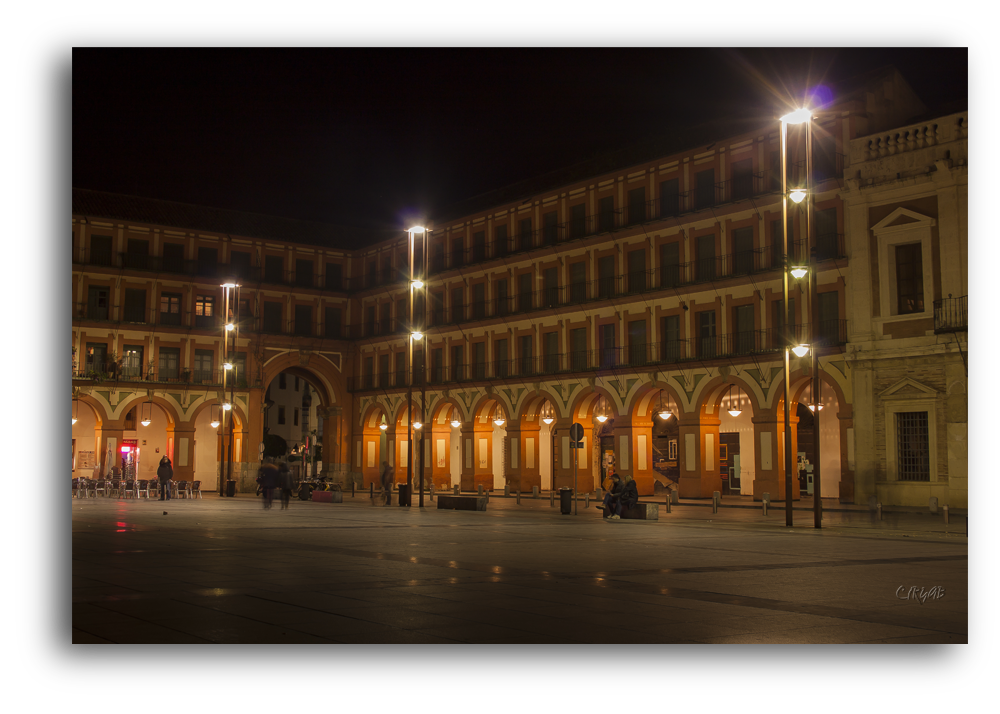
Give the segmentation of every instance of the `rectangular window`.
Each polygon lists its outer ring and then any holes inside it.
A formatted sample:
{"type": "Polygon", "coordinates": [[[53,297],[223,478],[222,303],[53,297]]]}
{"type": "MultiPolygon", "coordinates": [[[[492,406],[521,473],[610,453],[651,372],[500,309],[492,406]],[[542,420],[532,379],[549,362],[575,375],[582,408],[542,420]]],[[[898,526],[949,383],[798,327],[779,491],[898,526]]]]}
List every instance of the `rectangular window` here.
{"type": "Polygon", "coordinates": [[[181,325],[181,294],[161,293],[160,300],[160,324],[177,326],[181,325]]]}
{"type": "Polygon", "coordinates": [[[509,252],[508,231],[508,225],[495,226],[494,247],[494,257],[500,257],[504,256],[509,252]]]}
{"type": "Polygon", "coordinates": [[[673,178],[665,181],[660,182],[660,217],[670,217],[679,215],[680,211],[679,192],[679,182],[677,178],[673,178]]]}
{"type": "Polygon", "coordinates": [[[733,230],[733,275],[746,275],[754,271],[753,229],[752,226],[733,230]]]}
{"type": "Polygon", "coordinates": [[[557,242],[558,238],[558,215],[556,211],[552,211],[543,214],[543,245],[551,245],[557,242]]]}
{"type": "Polygon", "coordinates": [[[505,378],[511,375],[511,368],[508,350],[508,343],[506,339],[494,340],[495,357],[494,376],[498,378],[505,378]]]}
{"type": "Polygon", "coordinates": [[[210,350],[195,350],[193,381],[196,383],[214,383],[213,364],[214,353],[210,350]]]}
{"type": "Polygon", "coordinates": [[[230,264],[229,271],[232,277],[245,280],[251,278],[251,253],[244,251],[230,251],[230,264]]]}
{"type": "Polygon", "coordinates": [[[452,288],[451,295],[451,303],[452,323],[460,323],[464,322],[465,318],[464,291],[462,287],[452,288]]]}
{"type": "Polygon", "coordinates": [[[283,258],[280,256],[265,255],[264,274],[264,281],[271,283],[284,283],[284,277],[283,258]]]}
{"type": "Polygon", "coordinates": [[[294,331],[297,336],[311,336],[313,333],[312,320],[312,305],[295,305],[294,310],[294,331]]]}
{"type": "Polygon", "coordinates": [[[146,291],[143,289],[126,289],[124,292],[124,313],[123,318],[125,322],[138,323],[144,323],[146,320],[146,291]]]}
{"type": "Polygon", "coordinates": [[[442,272],[445,268],[445,244],[443,240],[439,240],[433,243],[433,253],[431,259],[430,273],[435,273],[442,272]]]}
{"type": "Polygon", "coordinates": [[[840,257],[838,228],[837,223],[837,208],[831,208],[815,211],[816,225],[816,240],[817,260],[835,259],[840,257]]]}
{"type": "Polygon", "coordinates": [[[92,320],[109,320],[109,288],[105,287],[88,287],[87,319],[92,320]]]}
{"type": "Polygon", "coordinates": [[[248,377],[246,369],[247,362],[246,353],[244,352],[238,352],[232,359],[238,388],[245,388],[248,383],[248,377]]]}
{"type": "Polygon", "coordinates": [[[575,328],[570,331],[570,344],[571,370],[578,371],[589,368],[589,363],[586,336],[586,328],[575,328]]]}
{"type": "Polygon", "coordinates": [[[473,360],[474,378],[482,380],[486,378],[486,347],[485,342],[477,342],[472,345],[473,349],[473,360]]]}
{"type": "Polygon", "coordinates": [[[485,283],[481,282],[472,286],[473,296],[472,306],[473,310],[473,319],[480,320],[485,318],[486,314],[485,283]]]}
{"type": "Polygon", "coordinates": [[[754,310],[753,304],[733,307],[733,319],[734,329],[732,350],[734,354],[743,355],[749,354],[755,351],[754,310]]]}
{"type": "Polygon", "coordinates": [[[110,266],[113,264],[112,257],[112,236],[92,235],[90,239],[90,247],[91,251],[89,264],[93,265],[110,266]]]}
{"type": "Polygon", "coordinates": [[[542,298],[543,302],[542,306],[548,308],[557,307],[560,302],[559,298],[558,269],[554,267],[545,269],[542,274],[543,280],[543,293],[542,298]]]}
{"type": "Polygon", "coordinates": [[[391,333],[391,317],[392,303],[388,302],[382,302],[379,306],[379,318],[378,333],[381,335],[387,335],[391,333]]]}
{"type": "Polygon", "coordinates": [[[646,218],[645,207],[645,187],[634,188],[628,191],[628,224],[631,225],[644,222],[646,218]]]}
{"type": "Polygon", "coordinates": [[[699,340],[699,357],[704,358],[714,358],[716,355],[716,319],[715,310],[698,312],[699,340]]]}
{"type": "Polygon", "coordinates": [[[660,287],[677,287],[680,283],[680,259],[679,242],[664,243],[660,247],[660,287]]]}
{"type": "Polygon", "coordinates": [[[581,203],[570,207],[570,238],[580,238],[586,236],[586,225],[585,204],[581,203]]]}
{"type": "Polygon", "coordinates": [[[509,314],[511,308],[508,290],[508,284],[506,279],[502,279],[495,282],[495,291],[496,309],[494,314],[497,316],[504,316],[509,314]]]}
{"type": "Polygon", "coordinates": [[[771,151],[769,158],[770,169],[768,185],[771,191],[781,191],[781,151],[771,151]]]}
{"type": "Polygon", "coordinates": [[[710,169],[701,171],[696,174],[696,209],[701,209],[714,206],[716,202],[715,192],[714,169],[710,169]]]}
{"type": "Polygon", "coordinates": [[[294,391],[298,393],[300,386],[300,379],[297,375],[294,378],[294,391]]]}
{"type": "Polygon", "coordinates": [[[614,273],[615,267],[615,258],[613,255],[598,258],[598,298],[610,298],[616,296],[616,282],[614,273]]]}
{"type": "Polygon", "coordinates": [[[452,240],[451,247],[451,267],[454,268],[460,267],[464,265],[465,249],[464,242],[464,238],[457,238],[452,240]]]}
{"type": "Polygon", "coordinates": [[[646,334],[646,324],[645,320],[634,320],[628,322],[629,356],[629,365],[634,366],[642,366],[648,364],[646,334]]]}
{"type": "MultiPolygon", "coordinates": [[[[393,280],[392,258],[391,255],[382,257],[381,262],[380,284],[390,284],[393,280]]],[[[408,273],[408,265],[407,267],[407,275],[408,273]]]]}
{"type": "Polygon", "coordinates": [[[149,266],[149,241],[145,239],[139,239],[129,238],[127,241],[126,256],[125,254],[126,267],[139,270],[146,270],[149,266]]]}
{"type": "MultiPolygon", "coordinates": [[[[773,335],[772,344],[772,349],[784,349],[786,345],[786,339],[784,333],[785,318],[784,309],[784,301],[779,299],[772,303],[774,331],[773,335]]],[[[798,335],[796,313],[795,298],[789,298],[789,304],[790,316],[789,323],[792,327],[792,334],[790,338],[794,344],[798,342],[798,335]]]]}
{"type": "Polygon", "coordinates": [[[601,368],[609,368],[617,366],[619,362],[617,358],[615,332],[616,325],[612,323],[599,326],[598,330],[600,351],[600,364],[601,368]]]}
{"type": "Polygon", "coordinates": [[[432,357],[431,362],[431,381],[435,384],[439,384],[443,382],[444,371],[443,354],[443,348],[434,348],[431,353],[432,357]]]}
{"type": "Polygon", "coordinates": [[[141,379],[145,376],[144,347],[136,345],[125,345],[123,352],[122,377],[133,379],[141,379]]]}
{"type": "Polygon", "coordinates": [[[179,378],[180,352],[180,348],[175,348],[159,347],[159,361],[158,376],[160,380],[174,380],[179,378]]]}
{"type": "Polygon", "coordinates": [[[263,305],[262,324],[262,328],[265,333],[276,334],[281,334],[283,331],[282,302],[265,301],[263,305]]]}
{"type": "Polygon", "coordinates": [[[390,386],[390,355],[387,353],[378,354],[378,386],[381,388],[386,388],[390,386]]]}
{"type": "Polygon", "coordinates": [[[306,259],[297,259],[295,271],[295,286],[309,288],[313,287],[313,261],[306,259]]]}
{"type": "Polygon", "coordinates": [[[519,220],[518,250],[523,251],[531,249],[534,245],[532,233],[532,224],[531,217],[519,220]]]}
{"type": "Polygon", "coordinates": [[[325,307],[325,322],[324,320],[325,337],[332,339],[341,339],[341,309],[337,307],[325,307]]]}
{"type": "Polygon", "coordinates": [[[526,312],[532,310],[532,287],[533,277],[531,273],[525,273],[518,276],[518,312],[526,312]]]}
{"type": "Polygon", "coordinates": [[[366,282],[365,287],[369,288],[377,285],[378,271],[378,267],[377,260],[372,259],[367,261],[367,265],[366,282]]]}
{"type": "Polygon", "coordinates": [[[279,425],[285,425],[286,421],[285,407],[279,405],[278,408],[278,417],[277,417],[279,425]]]}
{"type": "Polygon", "coordinates": [[[283,373],[279,373],[279,389],[283,390],[287,388],[287,378],[286,373],[282,372],[283,373]]]}
{"type": "Polygon", "coordinates": [[[680,318],[676,315],[661,317],[661,360],[665,362],[674,362],[679,360],[682,356],[681,352],[680,333],[680,318]]]}
{"type": "Polygon", "coordinates": [[[464,359],[464,348],[461,346],[453,346],[451,352],[451,361],[450,368],[453,381],[460,381],[464,380],[466,375],[464,359]]]}
{"type": "Polygon", "coordinates": [[[639,249],[628,252],[627,256],[629,269],[628,284],[629,292],[634,294],[644,292],[647,286],[646,263],[646,253],[645,249],[639,249]]]}
{"type": "Polygon", "coordinates": [[[928,418],[927,412],[899,412],[895,414],[896,420],[897,444],[897,466],[898,480],[905,481],[930,481],[929,456],[929,441],[928,418]]]}
{"type": "Polygon", "coordinates": [[[533,338],[530,334],[519,338],[519,354],[520,363],[518,366],[518,373],[525,376],[534,374],[533,338]]]}
{"type": "Polygon", "coordinates": [[[365,308],[364,334],[367,336],[372,336],[375,334],[376,326],[376,305],[367,305],[365,308]]]}
{"type": "Polygon", "coordinates": [[[426,368],[423,355],[423,348],[415,348],[413,352],[413,384],[418,385],[423,384],[425,377],[425,370],[426,368]]]}
{"type": "Polygon", "coordinates": [[[197,295],[195,301],[195,327],[202,329],[211,329],[215,327],[215,309],[215,296],[197,295]]]}
{"type": "Polygon", "coordinates": [[[483,262],[486,258],[486,246],[485,231],[478,231],[473,234],[473,251],[472,262],[483,262]]]}
{"type": "Polygon", "coordinates": [[[615,226],[615,221],[614,200],[613,196],[609,196],[598,199],[598,220],[599,224],[598,228],[600,232],[608,232],[614,230],[615,226]]]}
{"type": "Polygon", "coordinates": [[[584,302],[586,299],[586,261],[582,261],[570,264],[569,268],[570,276],[570,302],[575,304],[584,302]]]}
{"type": "Polygon", "coordinates": [[[401,298],[396,301],[395,310],[395,317],[396,321],[395,328],[395,332],[404,332],[408,331],[409,324],[408,311],[408,304],[406,298],[401,298]]]}
{"type": "Polygon", "coordinates": [[[444,302],[444,292],[436,291],[430,293],[431,315],[431,325],[441,325],[445,323],[444,302]]]}
{"type": "Polygon", "coordinates": [[[821,344],[827,345],[838,344],[846,341],[846,335],[842,337],[840,333],[839,306],[839,294],[836,290],[817,294],[817,304],[819,316],[819,332],[821,344]]]}
{"type": "Polygon", "coordinates": [[[753,195],[753,176],[752,159],[746,159],[732,163],[732,187],[731,196],[733,200],[741,200],[749,198],[753,195]]]}
{"type": "Polygon", "coordinates": [[[897,283],[897,315],[920,313],[924,311],[924,294],[922,260],[922,245],[917,243],[895,246],[896,275],[897,283]]]}
{"type": "Polygon", "coordinates": [[[109,371],[109,366],[107,363],[107,345],[104,343],[87,343],[86,350],[85,369],[85,373],[103,373],[109,371]]]}
{"type": "Polygon", "coordinates": [[[821,181],[838,176],[836,156],[836,141],[834,135],[819,131],[813,142],[813,173],[816,181],[821,181]]]}
{"type": "Polygon", "coordinates": [[[556,331],[551,331],[543,334],[544,356],[544,363],[543,367],[546,374],[551,374],[559,371],[559,350],[558,341],[559,333],[556,331]]]}
{"type": "Polygon", "coordinates": [[[711,234],[698,237],[696,241],[697,259],[697,277],[699,281],[710,281],[715,279],[716,275],[715,240],[715,236],[711,234]]]}
{"type": "Polygon", "coordinates": [[[326,265],[326,289],[331,290],[343,290],[343,266],[339,263],[332,263],[328,262],[326,265]]]}
{"type": "MultiPolygon", "coordinates": [[[[783,255],[785,249],[785,237],[782,228],[782,222],[780,218],[771,221],[771,259],[770,266],[772,269],[782,267],[783,255]]],[[[787,230],[788,234],[788,253],[790,257],[794,254],[792,242],[794,240],[793,227],[793,220],[791,214],[789,214],[787,230]]]]}
{"type": "Polygon", "coordinates": [[[218,269],[218,252],[217,248],[200,247],[197,250],[197,272],[199,276],[216,276],[218,269]]]}
{"type": "Polygon", "coordinates": [[[395,364],[395,386],[400,387],[406,386],[406,357],[407,355],[405,351],[397,351],[394,358],[395,364]]]}
{"type": "Polygon", "coordinates": [[[293,425],[298,427],[299,423],[299,409],[300,408],[297,407],[293,408],[293,425]]]}
{"type": "Polygon", "coordinates": [[[368,356],[364,358],[362,378],[363,382],[363,388],[368,389],[372,389],[374,386],[374,356],[368,356]]]}
{"type": "Polygon", "coordinates": [[[171,273],[184,273],[184,245],[176,243],[164,243],[162,249],[162,255],[163,271],[171,273]]]}

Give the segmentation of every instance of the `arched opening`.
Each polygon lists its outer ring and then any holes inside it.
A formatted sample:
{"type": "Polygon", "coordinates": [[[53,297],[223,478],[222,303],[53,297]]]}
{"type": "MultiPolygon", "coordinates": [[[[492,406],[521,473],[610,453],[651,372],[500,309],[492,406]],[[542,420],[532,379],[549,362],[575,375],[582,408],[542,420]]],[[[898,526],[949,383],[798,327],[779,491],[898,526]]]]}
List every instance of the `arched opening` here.
{"type": "Polygon", "coordinates": [[[720,392],[717,404],[719,420],[719,447],[718,464],[724,494],[745,495],[753,495],[753,484],[756,478],[756,454],[753,418],[755,414],[754,405],[740,382],[733,382],[720,392]]]}
{"type": "Polygon", "coordinates": [[[434,405],[430,428],[430,465],[431,481],[437,489],[449,489],[456,485],[461,486],[462,460],[461,448],[462,434],[462,411],[458,403],[450,399],[443,399],[434,405]]]}
{"type": "Polygon", "coordinates": [[[815,425],[818,420],[820,436],[819,446],[822,498],[838,498],[840,494],[840,483],[842,475],[841,446],[840,403],[835,389],[827,383],[821,383],[818,400],[821,406],[818,417],[812,410],[813,402],[810,382],[799,390],[796,413],[798,417],[797,434],[797,450],[794,467],[798,476],[802,495],[813,495],[813,480],[816,461],[815,446],[815,425]]]}
{"type": "Polygon", "coordinates": [[[497,396],[488,395],[482,399],[474,410],[472,448],[473,474],[472,483],[467,485],[474,489],[481,485],[487,490],[503,489],[507,482],[506,465],[510,456],[506,453],[507,426],[510,415],[507,409],[497,396]]]}
{"type": "MultiPolygon", "coordinates": [[[[324,412],[327,390],[321,379],[308,368],[297,366],[290,366],[275,374],[267,385],[264,396],[263,431],[264,455],[288,462],[294,480],[306,479],[318,475],[325,459],[323,438],[325,425],[320,415],[324,412]]],[[[331,452],[335,450],[335,444],[330,443],[331,452]]],[[[328,455],[335,459],[336,454],[328,455]]]]}
{"type": "Polygon", "coordinates": [[[72,477],[93,479],[104,475],[100,472],[101,458],[101,444],[100,440],[102,421],[98,411],[84,400],[76,397],[73,401],[73,417],[77,420],[72,425],[72,447],[73,451],[72,470],[72,477]]]}
{"type": "Polygon", "coordinates": [[[124,478],[147,479],[155,478],[160,459],[166,454],[176,466],[185,460],[174,437],[174,422],[170,415],[162,406],[151,400],[141,400],[136,402],[126,411],[123,423],[122,443],[117,447],[121,453],[120,460],[124,478]]]}

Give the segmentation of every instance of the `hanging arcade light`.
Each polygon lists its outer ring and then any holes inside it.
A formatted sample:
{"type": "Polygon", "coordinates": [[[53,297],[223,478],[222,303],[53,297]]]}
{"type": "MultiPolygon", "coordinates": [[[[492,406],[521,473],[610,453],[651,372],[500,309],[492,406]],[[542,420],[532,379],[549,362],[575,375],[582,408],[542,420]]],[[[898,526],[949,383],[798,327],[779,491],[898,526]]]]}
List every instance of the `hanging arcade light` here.
{"type": "Polygon", "coordinates": [[[503,426],[505,421],[502,409],[498,403],[495,408],[493,423],[497,426],[503,426]]]}
{"type": "Polygon", "coordinates": [[[822,392],[821,388],[818,395],[819,399],[814,399],[812,396],[812,385],[810,382],[810,397],[808,407],[810,411],[815,412],[818,407],[818,411],[823,409],[823,405],[820,400],[822,392]]]}
{"type": "Polygon", "coordinates": [[[142,404],[142,418],[139,422],[144,426],[149,426],[151,422],[151,410],[152,404],[150,400],[142,404]]]}
{"type": "Polygon", "coordinates": [[[607,408],[605,400],[602,394],[599,398],[597,407],[595,411],[596,413],[596,419],[602,424],[606,422],[608,418],[607,412],[607,408]]]}
{"type": "Polygon", "coordinates": [[[672,416],[672,412],[669,409],[669,394],[668,397],[667,406],[664,406],[663,401],[663,396],[664,390],[661,389],[659,395],[659,404],[658,415],[663,421],[668,419],[672,416]]]}
{"type": "Polygon", "coordinates": [[[453,406],[451,417],[451,426],[454,428],[459,428],[461,425],[460,419],[459,421],[457,410],[453,406]]]}
{"type": "Polygon", "coordinates": [[[542,421],[547,425],[551,425],[554,421],[552,404],[547,399],[543,405],[542,414],[542,421]]]}
{"type": "Polygon", "coordinates": [[[72,414],[71,412],[72,424],[75,425],[78,420],[78,399],[74,398],[73,401],[72,414]]]}
{"type": "Polygon", "coordinates": [[[733,385],[730,385],[729,396],[729,406],[728,413],[734,417],[738,417],[742,412],[739,402],[739,393],[737,399],[734,405],[733,396],[733,385]]]}
{"type": "Polygon", "coordinates": [[[381,422],[379,425],[379,429],[383,431],[387,430],[388,426],[385,419],[385,415],[383,414],[381,418],[381,422]]]}
{"type": "Polygon", "coordinates": [[[214,428],[218,428],[221,422],[221,405],[216,405],[212,407],[212,419],[210,425],[214,428]]]}

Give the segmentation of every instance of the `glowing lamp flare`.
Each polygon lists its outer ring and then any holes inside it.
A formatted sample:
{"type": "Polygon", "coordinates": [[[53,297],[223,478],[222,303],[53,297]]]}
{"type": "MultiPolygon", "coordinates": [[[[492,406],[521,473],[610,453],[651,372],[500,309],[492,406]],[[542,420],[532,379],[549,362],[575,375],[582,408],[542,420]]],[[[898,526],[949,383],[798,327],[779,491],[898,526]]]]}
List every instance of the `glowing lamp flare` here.
{"type": "Polygon", "coordinates": [[[210,422],[210,426],[213,428],[218,428],[219,424],[220,426],[220,421],[216,418],[210,422]]]}
{"type": "Polygon", "coordinates": [[[795,189],[790,192],[789,196],[793,202],[797,204],[802,202],[802,201],[806,196],[806,192],[802,189],[795,189]]]}
{"type": "Polygon", "coordinates": [[[418,289],[420,289],[424,287],[424,283],[423,281],[418,279],[419,280],[414,280],[412,283],[413,288],[418,289]]]}
{"type": "Polygon", "coordinates": [[[671,412],[665,409],[664,409],[659,412],[658,416],[663,420],[667,420],[668,419],[672,416],[671,412]]]}
{"type": "Polygon", "coordinates": [[[225,370],[229,370],[233,369],[233,364],[228,362],[223,365],[225,370]]]}
{"type": "Polygon", "coordinates": [[[790,274],[796,279],[800,279],[805,276],[808,272],[808,268],[801,266],[795,266],[790,270],[790,274]]]}
{"type": "Polygon", "coordinates": [[[609,418],[605,415],[601,414],[596,417],[599,422],[603,423],[609,418]]]}
{"type": "Polygon", "coordinates": [[[380,430],[384,430],[383,431],[387,430],[387,424],[383,422],[379,426],[380,430]]]}
{"type": "Polygon", "coordinates": [[[225,327],[226,331],[231,331],[235,329],[235,326],[231,323],[227,323],[225,327]]]}
{"type": "Polygon", "coordinates": [[[455,419],[450,422],[452,427],[457,428],[461,426],[461,422],[459,420],[455,419]]]}
{"type": "Polygon", "coordinates": [[[228,282],[221,285],[224,289],[225,288],[229,289],[237,287],[237,284],[233,282],[228,282]]]}
{"type": "Polygon", "coordinates": [[[742,413],[742,409],[729,409],[728,412],[731,416],[736,417],[737,417],[742,413]]]}
{"type": "Polygon", "coordinates": [[[502,426],[505,422],[504,418],[498,417],[493,420],[495,425],[498,426],[502,426]]]}
{"type": "Polygon", "coordinates": [[[781,117],[781,121],[787,124],[798,124],[807,122],[811,120],[812,113],[810,109],[806,108],[801,108],[781,117]]]}
{"type": "Polygon", "coordinates": [[[421,332],[413,332],[412,334],[412,338],[416,341],[418,341],[422,339],[423,335],[421,332]]]}
{"type": "Polygon", "coordinates": [[[804,357],[809,351],[809,345],[804,344],[800,344],[792,348],[792,352],[798,357],[804,357]]]}
{"type": "Polygon", "coordinates": [[[553,423],[554,419],[551,417],[545,417],[541,420],[547,425],[551,425],[553,423]]]}
{"type": "Polygon", "coordinates": [[[72,424],[76,424],[78,420],[76,417],[72,417],[72,424]]]}
{"type": "Polygon", "coordinates": [[[151,420],[147,418],[148,419],[143,419],[140,423],[144,426],[148,426],[151,424],[151,420]]]}
{"type": "Polygon", "coordinates": [[[223,409],[227,411],[230,410],[231,410],[232,406],[230,403],[224,403],[223,405],[223,409]]]}
{"type": "Polygon", "coordinates": [[[422,429],[423,424],[421,422],[417,421],[413,423],[414,429],[418,430],[422,429]]]}
{"type": "Polygon", "coordinates": [[[408,229],[406,232],[416,234],[422,234],[427,230],[421,226],[415,226],[408,229]]]}
{"type": "MultiPolygon", "coordinates": [[[[817,407],[817,405],[811,404],[807,406],[809,407],[810,411],[816,412],[817,407]]],[[[823,409],[823,405],[821,403],[819,406],[818,404],[818,409],[821,410],[823,409]]]]}

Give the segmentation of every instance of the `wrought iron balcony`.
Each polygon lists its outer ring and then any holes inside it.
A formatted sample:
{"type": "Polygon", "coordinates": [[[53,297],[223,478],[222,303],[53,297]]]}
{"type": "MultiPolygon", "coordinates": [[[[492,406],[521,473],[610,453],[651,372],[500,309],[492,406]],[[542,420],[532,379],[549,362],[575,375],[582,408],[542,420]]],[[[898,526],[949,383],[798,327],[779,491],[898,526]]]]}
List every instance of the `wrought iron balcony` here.
{"type": "Polygon", "coordinates": [[[967,313],[967,295],[955,298],[951,297],[934,301],[934,330],[936,334],[960,332],[967,332],[968,328],[967,313]]]}

